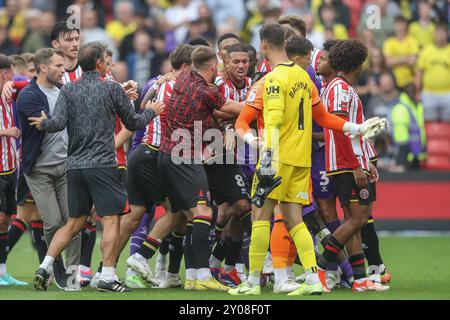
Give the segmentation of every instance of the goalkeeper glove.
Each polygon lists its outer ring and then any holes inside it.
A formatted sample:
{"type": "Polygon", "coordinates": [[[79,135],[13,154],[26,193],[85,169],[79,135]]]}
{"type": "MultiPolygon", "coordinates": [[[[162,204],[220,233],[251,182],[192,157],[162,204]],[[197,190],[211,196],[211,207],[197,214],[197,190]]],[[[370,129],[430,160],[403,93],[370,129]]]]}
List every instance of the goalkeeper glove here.
{"type": "Polygon", "coordinates": [[[263,152],[261,160],[261,166],[256,172],[258,180],[258,185],[257,183],[255,194],[252,199],[251,203],[260,209],[264,204],[264,202],[268,195],[277,187],[281,184],[282,177],[275,177],[275,169],[271,166],[272,158],[272,152],[269,148],[263,152]]]}
{"type": "Polygon", "coordinates": [[[352,138],[358,135],[362,135],[364,139],[369,139],[373,138],[377,136],[386,130],[388,123],[387,118],[381,118],[375,117],[367,120],[361,124],[357,124],[349,122],[346,122],[342,130],[352,138]]]}

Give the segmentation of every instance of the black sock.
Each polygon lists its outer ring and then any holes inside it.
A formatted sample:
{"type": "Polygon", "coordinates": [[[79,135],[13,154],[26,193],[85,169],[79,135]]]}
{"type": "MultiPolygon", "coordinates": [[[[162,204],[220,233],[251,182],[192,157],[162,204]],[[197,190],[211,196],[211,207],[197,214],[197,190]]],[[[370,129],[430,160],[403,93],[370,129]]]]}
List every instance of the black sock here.
{"type": "Polygon", "coordinates": [[[162,241],[160,246],[159,249],[159,253],[162,255],[167,255],[169,251],[169,248],[171,237],[169,236],[162,241]]]}
{"type": "Polygon", "coordinates": [[[238,260],[242,246],[242,239],[238,239],[229,237],[226,237],[225,241],[226,245],[225,265],[231,266],[235,266],[238,260]]]}
{"type": "Polygon", "coordinates": [[[363,253],[361,253],[349,257],[349,261],[352,267],[353,272],[354,280],[358,280],[366,277],[365,262],[365,258],[363,253]]]}
{"type": "Polygon", "coordinates": [[[102,273],[103,263],[103,261],[100,261],[97,271],[98,273],[102,273]]]}
{"type": "Polygon", "coordinates": [[[161,243],[157,240],[149,236],[144,241],[141,246],[140,248],[137,252],[148,260],[149,259],[155,254],[159,247],[161,243]]]}
{"type": "Polygon", "coordinates": [[[173,232],[170,237],[169,256],[169,261],[168,272],[174,274],[180,273],[179,272],[180,268],[181,260],[183,256],[183,243],[184,235],[173,232]]]}
{"type": "Polygon", "coordinates": [[[244,231],[249,235],[247,236],[251,237],[252,225],[252,211],[250,211],[245,214],[241,216],[240,220],[242,224],[244,231]]]}
{"type": "Polygon", "coordinates": [[[196,264],[197,269],[204,268],[209,268],[209,259],[211,252],[209,244],[210,218],[202,216],[198,216],[193,219],[192,236],[192,245],[194,249],[194,253],[196,264]]]}
{"type": "Polygon", "coordinates": [[[7,259],[7,255],[8,239],[8,234],[7,232],[3,232],[1,233],[0,234],[0,264],[5,264],[7,259]]]}
{"type": "Polygon", "coordinates": [[[220,239],[220,240],[216,242],[212,250],[212,255],[217,259],[221,261],[223,261],[225,258],[226,252],[226,248],[225,241],[220,239]]]}
{"type": "Polygon", "coordinates": [[[23,221],[19,219],[16,218],[11,224],[8,230],[8,253],[9,253],[19,240],[27,228],[27,224],[23,221]]]}
{"type": "Polygon", "coordinates": [[[336,257],[341,251],[344,247],[344,245],[338,242],[334,236],[330,236],[329,240],[324,249],[323,253],[319,257],[318,262],[318,266],[323,269],[326,270],[328,264],[335,260],[336,257]]]}
{"type": "Polygon", "coordinates": [[[373,265],[378,266],[383,264],[379,248],[379,240],[375,228],[372,218],[370,217],[368,223],[362,228],[361,232],[361,236],[363,247],[364,254],[367,260],[369,265],[373,265]]]}
{"type": "Polygon", "coordinates": [[[224,225],[216,224],[215,229],[215,237],[217,243],[221,238],[222,234],[222,233],[225,227],[224,225]]]}
{"type": "Polygon", "coordinates": [[[46,255],[48,249],[46,241],[44,236],[43,225],[43,221],[41,220],[34,220],[36,221],[32,221],[31,228],[32,226],[31,234],[33,243],[36,249],[38,254],[39,261],[41,264],[46,255]]]}
{"type": "Polygon", "coordinates": [[[92,259],[93,250],[95,245],[96,239],[96,225],[89,222],[81,229],[81,248],[80,265],[82,265],[90,268],[92,259]]]}
{"type": "Polygon", "coordinates": [[[183,245],[183,249],[185,260],[185,269],[196,269],[196,264],[193,247],[192,246],[192,235],[193,223],[191,222],[187,222],[186,225],[186,232],[183,245]]]}

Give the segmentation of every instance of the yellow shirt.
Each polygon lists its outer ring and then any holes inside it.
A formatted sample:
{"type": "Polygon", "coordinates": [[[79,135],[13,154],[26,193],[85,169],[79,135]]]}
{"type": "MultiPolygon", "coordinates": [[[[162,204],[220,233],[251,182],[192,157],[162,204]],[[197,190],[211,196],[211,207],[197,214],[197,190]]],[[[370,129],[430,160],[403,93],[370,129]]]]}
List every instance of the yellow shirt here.
{"type": "Polygon", "coordinates": [[[419,22],[412,22],[409,27],[409,35],[416,40],[420,48],[423,48],[434,43],[435,35],[435,25],[431,22],[427,27],[423,27],[419,22]]]}
{"type": "Polygon", "coordinates": [[[27,26],[26,22],[25,15],[21,12],[15,15],[10,26],[9,22],[10,23],[8,14],[5,11],[0,14],[0,26],[7,29],[9,38],[14,44],[18,45],[24,38],[27,32],[27,26]]]}
{"type": "Polygon", "coordinates": [[[418,69],[423,70],[423,90],[432,93],[446,93],[450,92],[450,44],[442,48],[432,45],[425,48],[420,55],[417,65],[418,69]]]}
{"type": "Polygon", "coordinates": [[[265,147],[273,149],[274,155],[274,163],[278,162],[289,165],[301,167],[311,167],[312,125],[312,106],[321,101],[317,94],[313,96],[313,89],[314,85],[306,71],[292,62],[277,65],[273,71],[266,75],[264,83],[264,115],[265,133],[264,135],[265,147]]]}
{"type": "Polygon", "coordinates": [[[106,31],[111,38],[118,43],[120,43],[123,39],[123,38],[129,34],[133,33],[136,29],[137,28],[137,24],[133,22],[127,26],[124,26],[119,20],[115,20],[108,23],[107,23],[106,27],[106,31]]]}
{"type": "MultiPolygon", "coordinates": [[[[336,23],[333,26],[333,34],[335,39],[342,40],[346,40],[349,38],[347,29],[344,24],[336,23]]],[[[325,27],[321,24],[317,26],[316,25],[315,30],[317,30],[319,32],[325,32],[325,27]]]]}
{"type": "MultiPolygon", "coordinates": [[[[383,47],[383,55],[396,58],[417,55],[419,51],[418,45],[415,39],[409,36],[407,36],[401,41],[394,37],[391,37],[386,40],[383,47]]],[[[414,72],[413,68],[407,65],[396,65],[392,69],[399,87],[403,88],[410,84],[414,83],[414,72]]]]}

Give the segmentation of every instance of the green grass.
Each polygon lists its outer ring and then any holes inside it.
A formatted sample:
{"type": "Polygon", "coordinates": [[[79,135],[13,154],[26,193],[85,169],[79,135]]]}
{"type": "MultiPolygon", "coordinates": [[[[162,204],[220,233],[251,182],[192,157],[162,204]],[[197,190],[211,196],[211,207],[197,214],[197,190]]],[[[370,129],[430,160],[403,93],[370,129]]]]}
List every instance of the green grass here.
{"type": "MultiPolygon", "coordinates": [[[[264,288],[261,297],[245,297],[246,300],[255,299],[273,300],[278,299],[292,300],[299,299],[350,299],[354,300],[365,299],[450,299],[450,287],[447,282],[450,277],[450,257],[449,253],[450,237],[384,237],[380,239],[383,257],[385,263],[392,274],[391,290],[383,293],[353,293],[349,290],[339,289],[319,297],[302,297],[292,298],[285,295],[274,295],[271,287],[264,288]]],[[[52,285],[47,292],[38,292],[31,285],[24,287],[0,287],[0,300],[28,300],[39,299],[62,300],[85,300],[128,299],[139,300],[143,299],[160,300],[172,300],[179,299],[183,300],[224,299],[230,300],[235,299],[239,300],[244,298],[230,296],[226,293],[210,292],[192,292],[179,289],[169,289],[165,290],[151,289],[136,290],[126,294],[115,294],[101,293],[91,288],[85,288],[80,292],[63,292],[52,285]]],[[[16,278],[31,283],[34,273],[38,266],[37,254],[32,248],[28,233],[20,241],[9,256],[8,263],[8,271],[16,278]]],[[[123,277],[125,272],[125,260],[123,256],[118,267],[118,275],[123,277]]],[[[97,245],[94,251],[93,266],[97,266],[99,261],[98,236],[97,245]]]]}

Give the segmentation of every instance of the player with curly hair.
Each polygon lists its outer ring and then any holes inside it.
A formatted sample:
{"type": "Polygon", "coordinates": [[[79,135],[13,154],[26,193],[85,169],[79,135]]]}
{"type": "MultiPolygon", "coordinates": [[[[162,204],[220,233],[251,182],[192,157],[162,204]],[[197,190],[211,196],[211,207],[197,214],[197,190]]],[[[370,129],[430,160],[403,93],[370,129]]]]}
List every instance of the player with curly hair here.
{"type": "MultiPolygon", "coordinates": [[[[373,201],[374,191],[371,182],[376,179],[377,173],[375,167],[371,164],[365,151],[368,142],[361,137],[355,136],[349,136],[335,130],[327,129],[325,133],[326,170],[327,176],[332,177],[335,187],[335,192],[339,199],[343,208],[346,221],[336,229],[325,246],[323,253],[318,259],[319,274],[322,284],[326,287],[325,271],[330,263],[332,262],[345,246],[349,255],[349,260],[352,266],[354,277],[352,290],[357,292],[368,291],[384,291],[390,288],[371,281],[366,277],[365,261],[362,249],[360,231],[367,222],[370,214],[370,206],[373,201]]],[[[351,123],[360,124],[364,122],[362,103],[351,84],[356,82],[362,71],[362,66],[368,55],[368,50],[361,42],[354,40],[336,42],[329,51],[329,66],[336,71],[336,77],[329,82],[322,96],[324,104],[328,111],[351,123]]]]}

